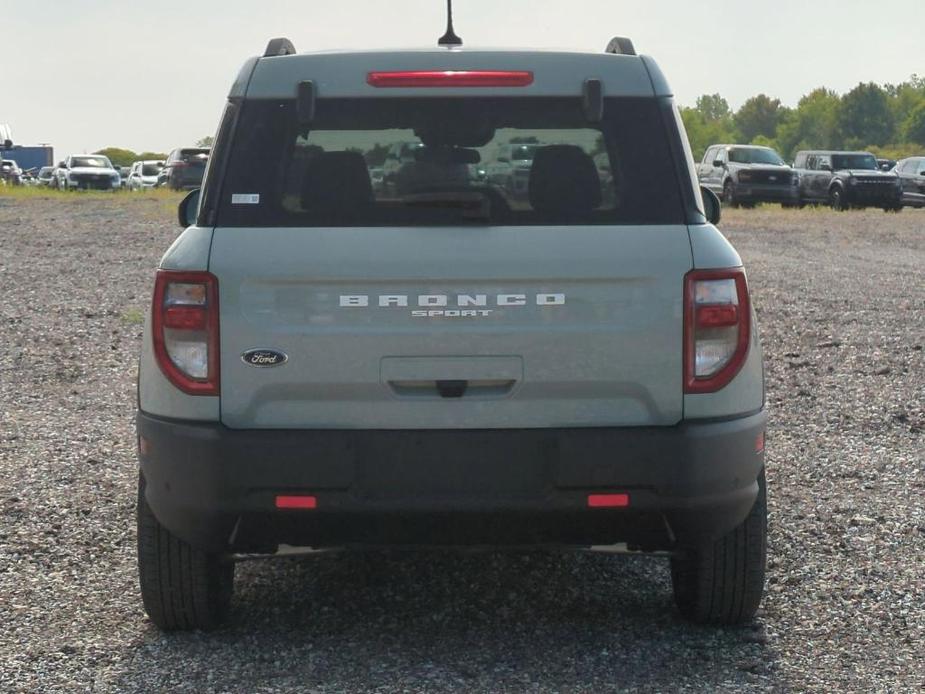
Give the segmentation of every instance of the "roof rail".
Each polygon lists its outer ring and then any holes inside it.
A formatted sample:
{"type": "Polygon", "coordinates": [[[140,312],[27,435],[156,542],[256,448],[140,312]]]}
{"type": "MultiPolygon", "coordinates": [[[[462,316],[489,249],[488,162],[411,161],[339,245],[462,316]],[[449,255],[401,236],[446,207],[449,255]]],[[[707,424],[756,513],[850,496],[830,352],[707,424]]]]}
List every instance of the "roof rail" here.
{"type": "Polygon", "coordinates": [[[292,42],[286,38],[275,38],[270,40],[262,57],[271,57],[291,55],[296,54],[296,50],[292,42]]]}
{"type": "Polygon", "coordinates": [[[626,37],[614,37],[608,44],[605,51],[607,53],[622,55],[636,56],[637,54],[632,41],[626,37]]]}

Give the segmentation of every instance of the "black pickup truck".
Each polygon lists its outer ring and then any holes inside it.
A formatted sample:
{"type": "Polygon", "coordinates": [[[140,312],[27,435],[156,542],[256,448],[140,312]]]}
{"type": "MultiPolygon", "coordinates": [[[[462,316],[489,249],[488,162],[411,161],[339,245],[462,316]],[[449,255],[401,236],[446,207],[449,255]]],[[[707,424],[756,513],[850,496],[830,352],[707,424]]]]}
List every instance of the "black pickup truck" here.
{"type": "Polygon", "coordinates": [[[793,168],[800,174],[800,203],[829,204],[835,210],[847,210],[853,208],[880,207],[889,213],[902,210],[902,184],[895,172],[885,172],[881,170],[874,155],[866,152],[818,151],[800,151],[796,156],[793,168]]]}

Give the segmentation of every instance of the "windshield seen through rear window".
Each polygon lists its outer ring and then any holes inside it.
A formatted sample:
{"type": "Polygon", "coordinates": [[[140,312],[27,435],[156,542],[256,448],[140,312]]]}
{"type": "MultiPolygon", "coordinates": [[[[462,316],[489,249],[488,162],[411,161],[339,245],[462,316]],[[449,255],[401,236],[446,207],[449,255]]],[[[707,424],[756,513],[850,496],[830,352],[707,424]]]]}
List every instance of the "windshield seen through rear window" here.
{"type": "Polygon", "coordinates": [[[103,157],[79,157],[72,157],[70,164],[73,168],[81,167],[90,168],[112,168],[109,160],[103,157]]]}
{"type": "Polygon", "coordinates": [[[852,169],[857,170],[880,170],[876,159],[873,155],[857,154],[850,154],[846,155],[832,155],[833,168],[835,171],[852,169]]]}
{"type": "Polygon", "coordinates": [[[633,224],[684,223],[679,184],[659,103],[653,99],[607,98],[603,123],[589,123],[578,98],[506,98],[431,98],[319,99],[312,124],[299,124],[294,101],[248,101],[243,104],[222,187],[217,223],[226,226],[373,226],[633,224]]]}
{"type": "Polygon", "coordinates": [[[729,160],[734,163],[747,164],[765,164],[782,166],[786,164],[779,155],[772,150],[766,149],[753,149],[749,148],[737,149],[734,148],[729,151],[729,160]]]}

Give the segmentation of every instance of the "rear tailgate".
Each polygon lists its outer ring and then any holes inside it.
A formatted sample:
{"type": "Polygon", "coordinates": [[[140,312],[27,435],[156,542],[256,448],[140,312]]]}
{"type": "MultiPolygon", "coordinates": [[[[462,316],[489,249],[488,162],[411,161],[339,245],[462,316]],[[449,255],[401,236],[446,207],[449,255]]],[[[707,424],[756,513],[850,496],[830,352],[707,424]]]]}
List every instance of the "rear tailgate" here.
{"type": "Polygon", "coordinates": [[[221,315],[222,421],[231,428],[504,428],[671,425],[682,417],[682,277],[692,267],[689,239],[684,226],[619,227],[338,228],[219,228],[214,235],[210,269],[219,279],[221,315]],[[256,347],[277,350],[289,356],[287,362],[272,368],[256,368],[242,361],[243,353],[256,347]]]}

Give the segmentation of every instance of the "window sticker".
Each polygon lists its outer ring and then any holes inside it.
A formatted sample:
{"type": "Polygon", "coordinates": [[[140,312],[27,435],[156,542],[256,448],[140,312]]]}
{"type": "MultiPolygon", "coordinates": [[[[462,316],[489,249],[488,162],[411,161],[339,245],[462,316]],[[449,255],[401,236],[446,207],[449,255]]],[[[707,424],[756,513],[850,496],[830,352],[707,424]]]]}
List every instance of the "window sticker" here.
{"type": "Polygon", "coordinates": [[[260,203],[260,194],[252,193],[247,194],[232,194],[232,205],[256,205],[260,203]]]}

